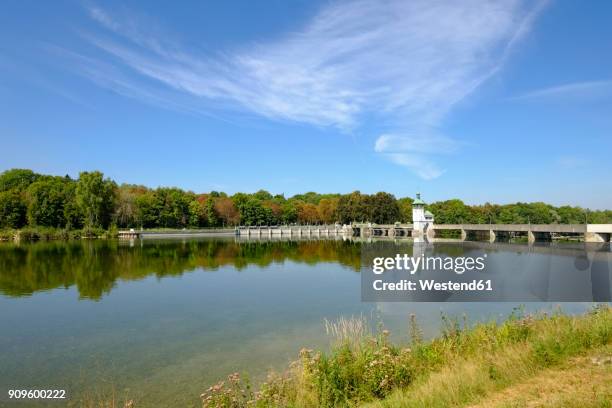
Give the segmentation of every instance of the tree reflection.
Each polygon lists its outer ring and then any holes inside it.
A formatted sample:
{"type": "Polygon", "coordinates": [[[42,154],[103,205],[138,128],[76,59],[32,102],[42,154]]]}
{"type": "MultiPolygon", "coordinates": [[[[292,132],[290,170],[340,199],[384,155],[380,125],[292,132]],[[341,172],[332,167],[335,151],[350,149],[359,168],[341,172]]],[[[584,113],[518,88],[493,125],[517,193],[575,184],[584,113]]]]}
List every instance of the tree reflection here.
{"type": "Polygon", "coordinates": [[[81,298],[98,299],[112,290],[118,279],[137,280],[152,275],[159,277],[180,275],[198,269],[205,271],[214,271],[223,266],[230,266],[240,270],[252,265],[263,267],[275,263],[290,261],[312,265],[323,262],[339,263],[356,271],[360,268],[359,243],[347,241],[285,241],[239,242],[227,240],[155,241],[138,241],[132,246],[125,242],[99,240],[95,241],[53,242],[20,245],[6,244],[0,246],[0,293],[11,296],[29,296],[36,292],[76,285],[81,298]]]}

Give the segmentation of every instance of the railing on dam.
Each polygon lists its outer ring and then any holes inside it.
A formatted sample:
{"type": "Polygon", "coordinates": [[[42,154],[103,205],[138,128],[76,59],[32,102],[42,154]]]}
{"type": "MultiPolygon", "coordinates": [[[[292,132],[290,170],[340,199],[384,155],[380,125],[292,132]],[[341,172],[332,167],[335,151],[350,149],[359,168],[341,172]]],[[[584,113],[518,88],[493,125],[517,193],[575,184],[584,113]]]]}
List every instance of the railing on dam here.
{"type": "Polygon", "coordinates": [[[313,237],[336,236],[387,237],[415,237],[424,235],[428,238],[435,238],[437,231],[453,230],[460,231],[460,236],[464,240],[473,235],[483,236],[490,241],[494,241],[504,236],[524,235],[531,242],[538,240],[549,240],[553,236],[576,235],[583,235],[585,242],[610,242],[612,235],[612,224],[434,224],[428,225],[425,231],[416,231],[413,224],[396,223],[392,224],[353,223],[342,225],[338,224],[328,225],[287,225],[265,226],[240,226],[232,228],[162,231],[132,230],[119,232],[119,238],[149,238],[230,235],[245,237],[313,237]]]}
{"type": "Polygon", "coordinates": [[[339,235],[346,234],[347,232],[346,226],[336,224],[334,225],[297,225],[275,226],[240,226],[236,228],[236,234],[240,236],[320,236],[339,235]]]}

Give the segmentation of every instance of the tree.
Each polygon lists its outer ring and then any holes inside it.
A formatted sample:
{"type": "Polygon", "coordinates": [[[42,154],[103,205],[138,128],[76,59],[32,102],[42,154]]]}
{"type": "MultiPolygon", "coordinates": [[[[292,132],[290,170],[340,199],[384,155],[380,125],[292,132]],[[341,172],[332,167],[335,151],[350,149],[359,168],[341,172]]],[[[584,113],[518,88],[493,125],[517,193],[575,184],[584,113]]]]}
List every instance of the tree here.
{"type": "Polygon", "coordinates": [[[65,226],[66,222],[64,214],[64,208],[67,201],[66,192],[66,182],[61,177],[43,177],[29,186],[27,190],[27,200],[28,204],[27,213],[28,223],[33,226],[37,225],[60,228],[65,226]]]}
{"type": "Polygon", "coordinates": [[[253,197],[243,193],[236,193],[233,197],[234,204],[239,211],[241,224],[249,226],[252,225],[266,225],[271,223],[272,215],[271,209],[264,207],[260,201],[253,197]]]}
{"type": "Polygon", "coordinates": [[[233,202],[230,198],[224,197],[220,197],[214,200],[214,207],[215,211],[218,215],[224,225],[238,225],[240,222],[240,215],[233,202]]]}
{"type": "Polygon", "coordinates": [[[197,228],[198,227],[202,227],[206,226],[207,222],[206,209],[202,202],[197,199],[189,202],[189,226],[197,228]]]}
{"type": "Polygon", "coordinates": [[[0,192],[0,228],[20,228],[24,226],[26,222],[26,214],[27,208],[26,204],[17,190],[18,189],[10,189],[12,190],[0,192]]]}
{"type": "Polygon", "coordinates": [[[253,197],[254,198],[260,201],[272,200],[273,197],[272,196],[268,191],[262,189],[258,191],[252,195],[253,197]]]}
{"type": "Polygon", "coordinates": [[[104,179],[103,174],[97,170],[93,172],[84,172],[80,173],[76,190],[76,199],[79,207],[83,215],[83,224],[87,227],[100,227],[107,228],[110,224],[115,204],[116,188],[116,184],[110,179],[104,179]]]}
{"type": "Polygon", "coordinates": [[[581,224],[585,223],[586,215],[585,210],[579,207],[563,206],[557,208],[557,212],[560,218],[560,223],[565,224],[581,224]]]}
{"type": "Polygon", "coordinates": [[[405,197],[397,200],[400,214],[400,221],[404,223],[413,223],[412,214],[412,207],[413,199],[410,197],[405,197]]]}
{"type": "Polygon", "coordinates": [[[211,194],[205,202],[205,212],[208,222],[209,226],[216,227],[214,226],[219,226],[220,222],[219,223],[219,218],[215,209],[214,202],[222,197],[218,196],[212,196],[211,194]]]}
{"type": "Polygon", "coordinates": [[[346,224],[354,222],[370,221],[369,209],[366,200],[368,196],[360,194],[360,191],[355,191],[351,193],[341,196],[338,203],[338,216],[341,223],[346,224]]]}
{"type": "Polygon", "coordinates": [[[318,214],[319,218],[322,222],[327,224],[331,224],[337,221],[337,215],[338,203],[339,199],[335,197],[331,198],[325,198],[320,200],[317,209],[318,214]]]}
{"type": "Polygon", "coordinates": [[[26,190],[28,186],[37,180],[41,176],[28,169],[12,169],[4,172],[0,175],[0,191],[7,191],[13,189],[17,190],[18,192],[22,192],[26,190]]]}
{"type": "Polygon", "coordinates": [[[379,192],[374,195],[367,197],[367,201],[369,209],[370,217],[370,221],[380,224],[391,224],[400,220],[400,210],[397,201],[393,195],[385,192],[379,192]]]}
{"type": "Polygon", "coordinates": [[[297,202],[296,205],[298,222],[301,224],[316,224],[320,222],[319,215],[317,210],[317,206],[311,203],[297,202]]]}
{"type": "Polygon", "coordinates": [[[294,200],[288,200],[281,205],[282,209],[282,222],[285,224],[292,224],[297,222],[298,218],[298,212],[294,200]]]}
{"type": "Polygon", "coordinates": [[[64,211],[65,229],[75,229],[82,228],[83,224],[83,215],[77,201],[76,196],[76,182],[72,181],[65,184],[64,189],[64,193],[65,200],[64,207],[64,211]]]}
{"type": "Polygon", "coordinates": [[[291,198],[294,200],[317,205],[322,197],[321,195],[315,192],[306,192],[308,193],[301,194],[297,194],[291,198]]]}
{"type": "Polygon", "coordinates": [[[136,225],[137,219],[137,210],[136,197],[147,189],[143,187],[124,184],[117,189],[117,198],[114,218],[118,226],[123,227],[128,227],[136,225]]]}
{"type": "Polygon", "coordinates": [[[472,222],[470,208],[457,198],[445,201],[432,203],[427,208],[434,214],[436,223],[443,224],[451,224],[468,223],[472,222]]]}
{"type": "Polygon", "coordinates": [[[158,220],[160,226],[166,228],[183,228],[187,226],[189,221],[190,216],[189,203],[193,198],[183,191],[177,188],[159,188],[155,191],[155,195],[157,203],[156,206],[159,211],[158,220]]]}
{"type": "Polygon", "coordinates": [[[277,225],[282,223],[282,209],[281,205],[273,200],[266,200],[261,203],[263,207],[270,210],[270,219],[269,223],[272,225],[277,225]]]}
{"type": "Polygon", "coordinates": [[[135,198],[136,210],[136,220],[140,227],[145,228],[152,228],[160,226],[158,202],[155,192],[151,191],[147,191],[147,192],[135,198]]]}

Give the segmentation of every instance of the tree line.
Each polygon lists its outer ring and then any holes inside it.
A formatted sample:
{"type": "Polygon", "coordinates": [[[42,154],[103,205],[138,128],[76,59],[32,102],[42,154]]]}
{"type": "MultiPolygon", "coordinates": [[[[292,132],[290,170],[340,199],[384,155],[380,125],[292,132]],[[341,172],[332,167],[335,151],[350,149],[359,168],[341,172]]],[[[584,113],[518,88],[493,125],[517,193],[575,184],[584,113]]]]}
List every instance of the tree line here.
{"type": "MultiPolygon", "coordinates": [[[[72,230],[87,228],[185,228],[228,227],[240,225],[320,224],[367,222],[386,224],[397,222],[412,223],[412,197],[398,198],[384,191],[369,195],[357,191],[347,194],[320,194],[313,192],[286,197],[281,194],[273,195],[263,189],[253,194],[239,193],[231,195],[215,191],[200,194],[173,187],[148,188],[140,185],[118,184],[98,171],[80,173],[78,179],[38,174],[29,169],[11,169],[0,174],[0,228],[48,227],[72,230]]],[[[591,211],[579,207],[565,206],[557,207],[541,202],[532,203],[468,205],[457,199],[431,203],[427,207],[435,216],[435,223],[612,223],[612,210],[591,211]]]]}

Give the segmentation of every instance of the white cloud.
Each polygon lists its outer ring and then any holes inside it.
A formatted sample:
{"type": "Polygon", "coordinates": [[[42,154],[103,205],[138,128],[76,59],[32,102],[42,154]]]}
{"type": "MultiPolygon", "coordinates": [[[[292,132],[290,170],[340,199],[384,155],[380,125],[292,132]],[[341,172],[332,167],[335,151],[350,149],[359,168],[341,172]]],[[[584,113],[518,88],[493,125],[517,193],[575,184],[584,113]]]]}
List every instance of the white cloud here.
{"type": "Polygon", "coordinates": [[[549,99],[558,100],[558,98],[575,98],[609,96],[612,94],[612,80],[602,80],[600,81],[590,81],[570,83],[532,91],[526,93],[513,98],[513,100],[542,99],[549,99]]]}
{"type": "Polygon", "coordinates": [[[328,3],[306,26],[278,39],[215,55],[186,51],[156,34],[149,34],[132,19],[120,22],[98,7],[89,9],[92,18],[114,35],[87,34],[83,37],[110,55],[113,68],[108,68],[109,61],[88,61],[80,71],[88,76],[109,77],[106,81],[118,91],[154,103],[164,100],[165,105],[185,106],[192,110],[239,109],[272,119],[294,121],[349,131],[361,125],[366,115],[373,115],[395,130],[378,138],[375,150],[393,162],[414,169],[422,178],[432,179],[443,173],[424,155],[456,149],[457,143],[447,137],[437,136],[435,131],[449,110],[499,69],[512,47],[528,30],[545,1],[536,3],[519,0],[482,1],[402,0],[359,0],[328,3]]]}
{"type": "Polygon", "coordinates": [[[399,165],[404,166],[410,169],[423,179],[428,180],[434,179],[440,176],[444,173],[444,170],[440,169],[437,165],[424,156],[406,153],[383,153],[383,156],[392,162],[399,165]]]}
{"type": "Polygon", "coordinates": [[[445,154],[455,152],[459,146],[458,142],[447,137],[433,134],[429,134],[424,136],[409,135],[382,134],[376,141],[375,146],[375,151],[380,153],[389,152],[405,152],[435,154],[445,154]]]}

